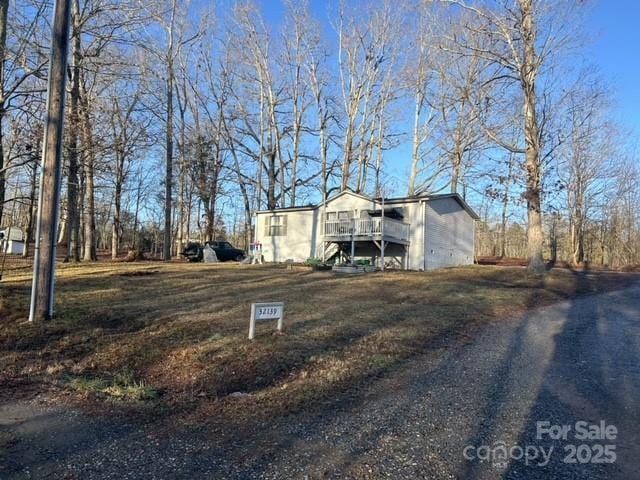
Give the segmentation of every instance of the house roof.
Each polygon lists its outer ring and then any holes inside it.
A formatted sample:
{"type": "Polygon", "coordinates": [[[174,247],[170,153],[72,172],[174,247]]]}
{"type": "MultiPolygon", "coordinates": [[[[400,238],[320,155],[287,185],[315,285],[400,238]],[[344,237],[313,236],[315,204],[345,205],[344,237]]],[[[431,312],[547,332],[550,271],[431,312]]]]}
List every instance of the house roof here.
{"type": "Polygon", "coordinates": [[[459,194],[455,193],[449,193],[447,194],[443,194],[429,195],[427,200],[435,200],[443,198],[452,198],[456,200],[470,216],[476,220],[480,219],[479,215],[473,210],[459,194]]]}
{"type": "MultiPolygon", "coordinates": [[[[410,197],[406,197],[384,198],[384,204],[402,204],[419,202],[450,198],[455,199],[470,216],[476,220],[480,218],[459,194],[455,193],[448,193],[444,194],[424,194],[410,197]]],[[[376,198],[375,201],[379,203],[383,200],[380,198],[376,198]]]]}
{"type": "MultiPolygon", "coordinates": [[[[459,194],[455,193],[445,193],[447,194],[420,195],[409,197],[384,198],[384,204],[402,204],[420,202],[425,202],[442,199],[451,198],[455,199],[468,214],[477,221],[480,218],[459,194]]],[[[382,203],[382,197],[374,198],[370,197],[354,192],[349,189],[347,189],[327,199],[326,202],[328,203],[346,194],[349,194],[360,198],[378,203],[382,203]]],[[[314,210],[320,207],[321,203],[316,205],[312,205],[297,207],[291,207],[268,210],[263,210],[256,212],[257,214],[291,211],[297,211],[314,210]]]]}
{"type": "MultiPolygon", "coordinates": [[[[318,208],[323,204],[317,204],[315,205],[310,205],[298,207],[290,207],[273,209],[261,210],[255,213],[270,213],[282,211],[296,211],[313,210],[318,208]]],[[[373,198],[357,193],[348,188],[326,199],[327,204],[328,203],[347,194],[369,201],[375,201],[373,198]]]]}
{"type": "Polygon", "coordinates": [[[257,214],[268,213],[280,212],[293,211],[300,211],[313,210],[319,207],[317,206],[319,205],[308,205],[306,206],[292,207],[280,208],[272,209],[260,210],[256,212],[257,214]]]}
{"type": "Polygon", "coordinates": [[[333,196],[328,198],[326,201],[327,203],[332,201],[340,197],[348,194],[368,201],[372,201],[376,200],[372,198],[353,191],[353,190],[347,188],[347,189],[344,190],[333,196]]]}

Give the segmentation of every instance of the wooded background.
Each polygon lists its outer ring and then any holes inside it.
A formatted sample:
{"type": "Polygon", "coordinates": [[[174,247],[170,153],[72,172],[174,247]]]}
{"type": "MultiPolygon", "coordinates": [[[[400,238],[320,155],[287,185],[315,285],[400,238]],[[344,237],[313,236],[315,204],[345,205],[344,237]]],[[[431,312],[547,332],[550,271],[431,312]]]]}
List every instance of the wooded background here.
{"type": "MultiPolygon", "coordinates": [[[[457,192],[482,216],[477,229],[477,254],[528,258],[532,269],[540,269],[544,258],[620,268],[640,263],[640,179],[635,135],[616,122],[615,94],[586,56],[584,20],[590,13],[589,1],[569,0],[421,1],[417,0],[341,1],[319,7],[302,1],[284,0],[281,19],[269,14],[270,2],[225,1],[221,3],[168,0],[73,0],[68,84],[63,201],[59,240],[68,261],[96,260],[98,251],[110,251],[113,258],[131,251],[166,258],[178,255],[187,240],[227,239],[245,249],[254,238],[251,227],[255,210],[315,204],[345,188],[377,197],[457,192]]],[[[51,4],[40,0],[0,0],[0,226],[19,226],[33,241],[44,116],[51,4]]]]}

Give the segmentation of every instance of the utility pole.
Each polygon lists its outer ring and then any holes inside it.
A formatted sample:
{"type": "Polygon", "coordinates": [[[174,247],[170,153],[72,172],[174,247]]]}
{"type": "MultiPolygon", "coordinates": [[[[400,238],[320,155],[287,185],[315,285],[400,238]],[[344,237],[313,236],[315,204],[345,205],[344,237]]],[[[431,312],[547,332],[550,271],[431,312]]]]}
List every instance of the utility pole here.
{"type": "Polygon", "coordinates": [[[56,253],[56,241],[59,217],[60,191],[62,168],[62,150],[66,72],[69,41],[70,7],[71,0],[55,0],[51,49],[50,55],[47,99],[47,114],[45,124],[42,170],[40,182],[34,264],[29,321],[46,321],[54,316],[54,284],[56,253]]]}
{"type": "MultiPolygon", "coordinates": [[[[0,0],[0,170],[4,169],[3,131],[2,121],[5,114],[6,101],[4,89],[5,73],[4,67],[6,54],[6,45],[8,16],[9,0],[0,0]]],[[[2,221],[5,196],[5,173],[3,170],[0,174],[0,226],[2,221]]]]}

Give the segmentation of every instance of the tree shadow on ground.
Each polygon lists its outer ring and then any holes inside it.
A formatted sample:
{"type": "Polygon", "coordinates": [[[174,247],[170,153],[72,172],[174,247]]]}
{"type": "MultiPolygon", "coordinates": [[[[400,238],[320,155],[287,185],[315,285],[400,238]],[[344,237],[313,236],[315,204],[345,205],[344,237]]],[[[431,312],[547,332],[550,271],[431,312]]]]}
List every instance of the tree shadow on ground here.
{"type": "MultiPolygon", "coordinates": [[[[631,309],[631,299],[640,297],[637,289],[614,292],[604,300],[594,297],[570,304],[562,329],[554,336],[554,355],[527,418],[527,422],[518,440],[517,445],[535,445],[554,449],[549,465],[542,467],[534,464],[527,466],[521,461],[513,461],[502,477],[507,479],[558,477],[569,474],[571,478],[592,479],[631,478],[637,475],[640,452],[640,410],[637,402],[640,397],[640,322],[637,308],[638,300],[631,309]],[[585,457],[586,462],[564,463],[571,460],[571,445],[577,446],[587,444],[595,460],[596,452],[592,446],[611,444],[616,445],[617,462],[613,463],[594,463],[585,457]],[[582,420],[590,425],[600,425],[601,420],[618,428],[617,440],[592,440],[576,439],[575,423],[582,420]],[[538,439],[537,424],[546,421],[553,425],[567,425],[571,427],[566,440],[551,440],[547,434],[538,439]]],[[[585,271],[573,271],[584,291],[589,289],[589,274],[585,271]]]]}
{"type": "MultiPolygon", "coordinates": [[[[218,465],[222,458],[241,459],[236,467],[237,478],[251,478],[255,472],[266,471],[282,452],[300,446],[306,430],[322,425],[340,412],[359,409],[366,402],[369,391],[359,386],[380,382],[391,377],[402,376],[415,360],[448,346],[468,317],[417,337],[412,345],[399,355],[391,355],[387,362],[340,379],[324,387],[323,395],[289,398],[286,391],[276,398],[283,403],[275,417],[256,422],[246,418],[234,422],[214,410],[211,418],[185,430],[173,430],[177,437],[197,438],[212,448],[201,456],[205,464],[218,465]]],[[[300,274],[281,282],[259,272],[255,277],[243,276],[216,290],[213,298],[201,296],[209,287],[206,282],[198,283],[194,289],[193,304],[176,312],[174,295],[181,289],[172,283],[180,280],[180,276],[169,278],[161,296],[153,297],[152,308],[145,313],[152,322],[143,324],[143,328],[165,329],[163,335],[171,335],[174,319],[201,310],[203,315],[213,314],[223,308],[233,309],[251,300],[269,300],[268,296],[291,293],[291,278],[295,278],[297,303],[293,302],[293,311],[299,313],[307,296],[333,296],[336,302],[322,307],[326,310],[321,316],[313,312],[292,326],[300,335],[309,336],[319,329],[333,328],[332,322],[341,314],[355,316],[363,306],[357,303],[359,292],[365,289],[360,280],[351,281],[348,290],[336,295],[335,290],[343,284],[333,276],[300,274]],[[349,298],[357,300],[347,308],[343,302],[349,298]],[[273,289],[267,294],[264,284],[270,281],[273,289]],[[222,297],[233,294],[233,300],[218,301],[222,297]]],[[[223,389],[208,393],[215,395],[225,394],[236,388],[251,391],[277,386],[290,375],[313,364],[319,355],[338,357],[357,343],[374,337],[391,325],[414,327],[417,307],[424,314],[423,327],[429,326],[429,305],[416,305],[417,298],[406,293],[407,287],[399,282],[383,286],[387,291],[374,291],[372,297],[394,297],[392,312],[371,309],[366,326],[348,322],[337,329],[325,333],[316,343],[297,342],[296,338],[269,338],[254,345],[257,350],[279,342],[292,348],[275,373],[269,365],[260,361],[270,359],[258,355],[246,377],[232,381],[223,389]]],[[[495,376],[497,380],[489,389],[489,399],[477,399],[484,402],[482,423],[476,432],[469,436],[469,443],[486,442],[500,432],[499,418],[510,392],[504,380],[513,375],[512,365],[527,338],[529,327],[525,317],[511,340],[512,344],[503,358],[495,376]]],[[[363,426],[362,430],[344,434],[361,436],[360,446],[337,461],[332,467],[346,472],[355,467],[371,445],[378,442],[396,428],[389,424],[400,425],[407,423],[404,415],[411,407],[415,397],[409,396],[388,408],[388,422],[363,426]]],[[[233,338],[245,335],[245,325],[202,320],[189,322],[192,327],[177,348],[205,341],[214,331],[233,338]]],[[[464,294],[475,298],[473,317],[493,308],[490,301],[483,301],[479,291],[509,283],[500,273],[491,272],[483,279],[465,286],[464,294]]],[[[446,281],[428,287],[435,290],[433,312],[439,303],[446,305],[455,304],[455,300],[445,298],[454,294],[446,281]]],[[[132,282],[120,286],[131,294],[145,296],[157,290],[157,286],[132,283],[145,278],[133,278],[132,282]]],[[[182,415],[197,414],[198,405],[208,400],[193,399],[197,401],[178,406],[176,413],[182,415]]],[[[83,444],[79,450],[89,454],[100,447],[100,433],[96,441],[83,444]]],[[[449,370],[448,365],[440,364],[427,375],[446,376],[449,370]]],[[[522,285],[528,296],[527,307],[538,304],[534,290],[522,285]]],[[[476,478],[480,472],[475,467],[465,465],[466,478],[476,478]]],[[[406,385],[423,393],[428,389],[428,378],[423,378],[420,385],[406,385]]],[[[138,429],[123,434],[120,441],[125,444],[140,433],[138,429]]],[[[208,377],[203,380],[225,380],[233,371],[224,369],[219,377],[208,377]]],[[[201,472],[202,463],[185,466],[184,472],[201,472]]],[[[161,350],[157,362],[166,367],[165,357],[170,350],[161,350]]],[[[106,341],[116,345],[126,337],[114,335],[106,341]]],[[[61,451],[60,461],[76,458],[70,452],[61,451]]],[[[235,364],[230,356],[220,365],[235,364]]],[[[316,454],[321,456],[323,447],[320,443],[316,454]]],[[[80,353],[78,360],[93,352],[80,353]]],[[[105,434],[108,439],[109,425],[107,421],[105,434]]],[[[165,446],[173,437],[164,438],[165,446]]],[[[90,288],[101,287],[99,281],[90,288]]],[[[155,429],[165,418],[159,418],[155,429]]],[[[250,400],[244,407],[252,408],[250,400]]]]}

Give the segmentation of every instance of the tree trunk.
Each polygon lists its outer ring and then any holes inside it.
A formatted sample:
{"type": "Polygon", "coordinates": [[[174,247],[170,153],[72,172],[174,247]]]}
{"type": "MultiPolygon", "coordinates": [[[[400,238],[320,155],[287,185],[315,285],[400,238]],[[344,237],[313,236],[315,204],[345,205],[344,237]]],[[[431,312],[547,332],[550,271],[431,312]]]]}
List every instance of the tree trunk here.
{"type": "Polygon", "coordinates": [[[423,102],[421,93],[417,91],[415,95],[414,112],[413,137],[412,150],[412,156],[411,165],[408,183],[407,196],[413,196],[416,194],[416,185],[419,165],[420,141],[420,122],[421,106],[423,102]]]}
{"type": "Polygon", "coordinates": [[[584,225],[582,215],[579,210],[578,213],[573,220],[571,232],[572,248],[572,261],[575,266],[580,265],[584,263],[584,225]]]}
{"type": "Polygon", "coordinates": [[[557,258],[558,245],[557,230],[557,225],[558,219],[557,215],[554,215],[552,222],[550,236],[551,256],[550,263],[552,266],[556,264],[557,258]]]}
{"type": "Polygon", "coordinates": [[[29,255],[29,249],[30,243],[33,239],[34,217],[34,211],[36,204],[37,181],[38,163],[38,159],[34,156],[33,160],[32,173],[30,180],[30,187],[29,204],[25,239],[25,243],[22,257],[27,258],[29,255]]]}
{"type": "Polygon", "coordinates": [[[180,126],[179,136],[180,136],[179,146],[180,154],[179,208],[178,231],[178,236],[176,246],[177,253],[181,252],[184,247],[185,241],[185,237],[187,210],[187,192],[188,170],[186,155],[186,122],[185,117],[187,105],[186,80],[183,75],[181,86],[182,100],[178,94],[178,107],[180,126]]]}
{"type": "Polygon", "coordinates": [[[94,181],[95,165],[95,156],[92,127],[89,111],[89,104],[87,92],[83,82],[81,82],[81,117],[84,151],[85,197],[84,222],[84,250],[83,261],[97,261],[96,240],[95,199],[95,185],[94,181]]]}
{"type": "Polygon", "coordinates": [[[275,187],[277,182],[276,171],[276,153],[274,149],[270,149],[268,155],[268,175],[267,208],[270,210],[277,208],[277,203],[275,193],[275,187]]]}
{"type": "Polygon", "coordinates": [[[504,258],[506,255],[506,236],[507,218],[508,198],[505,194],[505,198],[502,203],[501,221],[500,230],[500,255],[499,253],[500,258],[504,258]]]}
{"type": "Polygon", "coordinates": [[[452,163],[452,173],[450,183],[450,193],[457,193],[458,184],[460,180],[461,171],[462,165],[462,154],[460,150],[459,146],[457,146],[453,154],[452,163]]]}
{"type": "Polygon", "coordinates": [[[141,197],[142,179],[142,172],[140,171],[138,175],[138,183],[137,187],[135,208],[134,219],[133,234],[132,245],[132,249],[136,254],[136,258],[143,258],[142,249],[138,239],[139,219],[139,213],[141,197]]]}
{"type": "Polygon", "coordinates": [[[171,57],[173,53],[170,47],[167,68],[166,101],[167,99],[166,124],[166,163],[165,186],[164,228],[163,249],[163,260],[168,262],[171,258],[172,242],[171,238],[172,214],[172,189],[173,157],[173,93],[174,75],[173,62],[171,57]]]}
{"type": "Polygon", "coordinates": [[[119,208],[116,208],[115,210],[112,227],[111,248],[111,255],[112,259],[116,259],[118,254],[119,244],[119,239],[120,225],[119,214],[120,216],[119,208]]]}
{"type": "Polygon", "coordinates": [[[505,182],[505,188],[504,195],[502,199],[501,224],[500,253],[500,258],[504,258],[506,255],[506,240],[507,218],[507,213],[509,204],[513,169],[516,158],[514,153],[510,153],[508,163],[508,173],[505,182]]]}
{"type": "Polygon", "coordinates": [[[72,260],[77,263],[80,259],[79,241],[78,196],[78,146],[79,104],[80,90],[79,75],[81,55],[80,34],[80,13],[78,0],[73,0],[73,52],[72,83],[70,95],[70,105],[69,116],[70,124],[68,140],[68,166],[67,189],[67,218],[65,236],[67,247],[65,261],[72,260]]]}
{"type": "Polygon", "coordinates": [[[215,240],[215,208],[216,200],[215,195],[212,194],[209,199],[208,203],[205,207],[206,223],[206,228],[205,241],[210,242],[215,240]]]}
{"type": "Polygon", "coordinates": [[[116,155],[116,181],[114,195],[114,210],[112,227],[111,248],[111,253],[112,259],[116,259],[117,257],[120,244],[121,230],[121,203],[122,191],[124,180],[124,152],[118,152],[116,155]]]}
{"type": "Polygon", "coordinates": [[[528,219],[527,238],[528,270],[537,273],[543,273],[545,268],[543,257],[543,235],[541,201],[542,191],[541,178],[539,126],[536,111],[536,78],[537,74],[536,35],[533,14],[533,0],[520,0],[523,17],[522,27],[524,46],[524,60],[521,75],[521,79],[524,96],[524,126],[526,146],[526,155],[527,185],[525,195],[528,219]]]}
{"type": "Polygon", "coordinates": [[[298,170],[298,164],[300,152],[300,148],[302,123],[302,115],[299,108],[297,96],[293,106],[293,116],[294,120],[292,128],[293,133],[291,169],[290,201],[290,206],[295,207],[297,201],[296,197],[298,170]]]}
{"type": "Polygon", "coordinates": [[[344,144],[344,153],[342,169],[341,190],[342,191],[346,190],[349,185],[351,168],[353,143],[353,127],[349,121],[346,132],[344,144]]]}
{"type": "Polygon", "coordinates": [[[384,141],[385,124],[384,119],[384,101],[380,115],[378,129],[378,134],[376,144],[376,155],[375,178],[375,188],[376,196],[380,195],[381,196],[385,194],[383,193],[384,187],[381,181],[383,161],[384,141]]]}

